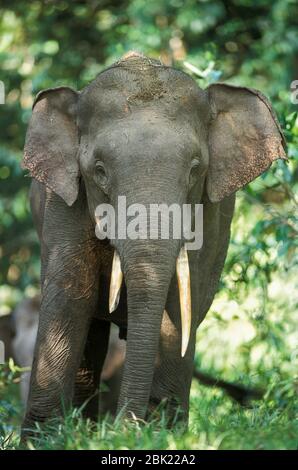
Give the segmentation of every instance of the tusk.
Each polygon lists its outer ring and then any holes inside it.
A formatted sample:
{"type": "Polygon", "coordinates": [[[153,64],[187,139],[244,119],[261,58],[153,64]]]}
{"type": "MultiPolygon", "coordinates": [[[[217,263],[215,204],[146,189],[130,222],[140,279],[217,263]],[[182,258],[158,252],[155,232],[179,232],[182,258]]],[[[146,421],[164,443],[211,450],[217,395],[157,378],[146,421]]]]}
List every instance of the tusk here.
{"type": "Polygon", "coordinates": [[[111,277],[110,283],[109,300],[109,312],[111,313],[115,311],[118,305],[119,301],[122,282],[123,278],[123,274],[121,269],[121,265],[120,258],[118,254],[115,249],[113,259],[111,277]]]}
{"type": "Polygon", "coordinates": [[[183,246],[180,251],[176,264],[176,270],[178,282],[180,302],[181,320],[182,333],[181,356],[184,357],[188,346],[190,336],[191,326],[191,298],[190,279],[190,275],[188,259],[188,255],[185,246],[183,246]]]}

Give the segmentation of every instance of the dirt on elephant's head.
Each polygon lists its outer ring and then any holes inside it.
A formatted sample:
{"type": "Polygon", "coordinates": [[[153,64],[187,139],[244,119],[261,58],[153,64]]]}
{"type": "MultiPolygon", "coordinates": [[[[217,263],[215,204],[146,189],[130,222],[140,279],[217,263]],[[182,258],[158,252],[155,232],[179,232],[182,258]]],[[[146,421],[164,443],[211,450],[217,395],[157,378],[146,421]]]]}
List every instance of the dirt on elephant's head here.
{"type": "Polygon", "coordinates": [[[135,92],[130,95],[128,99],[129,103],[138,102],[138,101],[145,102],[151,101],[155,99],[158,99],[163,96],[166,92],[163,81],[159,78],[157,68],[164,66],[161,62],[157,60],[149,58],[137,52],[131,51],[126,54],[114,65],[134,74],[133,81],[137,88],[135,92]]]}
{"type": "Polygon", "coordinates": [[[197,114],[199,109],[203,107],[202,114],[204,115],[209,111],[205,109],[207,105],[206,97],[203,91],[199,89],[195,81],[183,72],[163,64],[158,60],[150,58],[136,52],[130,52],[99,74],[80,94],[79,105],[80,115],[79,126],[82,133],[89,133],[92,128],[96,134],[97,129],[113,119],[123,119],[130,118],[134,112],[142,111],[151,112],[155,115],[154,119],[160,118],[167,119],[173,122],[179,120],[185,124],[189,122],[192,127],[193,123],[192,113],[197,114]]]}

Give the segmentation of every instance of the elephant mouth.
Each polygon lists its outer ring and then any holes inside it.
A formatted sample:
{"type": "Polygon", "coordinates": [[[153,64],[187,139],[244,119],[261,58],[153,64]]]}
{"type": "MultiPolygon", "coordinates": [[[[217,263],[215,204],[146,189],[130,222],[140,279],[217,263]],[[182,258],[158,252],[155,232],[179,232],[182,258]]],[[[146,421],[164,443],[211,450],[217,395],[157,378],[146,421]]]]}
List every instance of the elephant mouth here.
{"type": "MultiPolygon", "coordinates": [[[[183,245],[176,260],[176,272],[178,284],[180,305],[181,323],[181,328],[182,332],[181,339],[181,355],[183,358],[186,353],[189,341],[191,329],[191,320],[192,316],[191,309],[191,298],[190,273],[187,249],[183,245]]],[[[111,313],[115,311],[118,306],[123,278],[123,273],[121,267],[121,263],[119,255],[115,248],[112,266],[109,295],[109,312],[111,313]]]]}

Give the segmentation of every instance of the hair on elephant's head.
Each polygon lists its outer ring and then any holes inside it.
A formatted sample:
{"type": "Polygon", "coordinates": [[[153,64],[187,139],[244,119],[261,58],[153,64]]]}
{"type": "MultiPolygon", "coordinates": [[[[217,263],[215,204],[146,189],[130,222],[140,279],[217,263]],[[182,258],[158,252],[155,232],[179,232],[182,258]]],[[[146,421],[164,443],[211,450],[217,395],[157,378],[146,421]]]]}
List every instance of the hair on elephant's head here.
{"type": "MultiPolygon", "coordinates": [[[[186,202],[200,202],[204,191],[212,203],[217,203],[241,188],[266,170],[275,159],[285,158],[283,136],[273,110],[265,97],[256,90],[216,83],[203,90],[186,74],[136,53],[130,53],[102,73],[80,92],[64,87],[42,91],[35,100],[25,146],[24,167],[30,170],[31,175],[61,197],[71,207],[78,197],[80,183],[85,187],[90,213],[92,217],[98,204],[109,201],[116,207],[118,195],[126,195],[128,206],[135,203],[147,205],[151,203],[182,204],[186,202]]],[[[115,240],[114,245],[119,253],[128,293],[128,337],[138,342],[138,322],[130,322],[130,318],[139,317],[139,323],[148,321],[147,310],[159,320],[147,328],[148,349],[146,358],[152,362],[155,356],[161,319],[171,279],[177,266],[181,266],[182,278],[185,267],[182,240],[115,240]],[[177,260],[182,250],[181,264],[177,260]]],[[[114,258],[117,275],[113,280],[112,308],[118,293],[121,279],[121,271],[114,258]]],[[[188,293],[180,294],[180,301],[187,311],[188,293]]],[[[185,326],[183,355],[186,349],[190,327],[185,326]]],[[[134,363],[128,346],[127,362],[134,363]]],[[[122,388],[127,390],[135,385],[126,383],[122,388]]],[[[140,354],[144,351],[144,344],[139,344],[140,354]]],[[[186,284],[181,280],[180,287],[186,284]]]]}

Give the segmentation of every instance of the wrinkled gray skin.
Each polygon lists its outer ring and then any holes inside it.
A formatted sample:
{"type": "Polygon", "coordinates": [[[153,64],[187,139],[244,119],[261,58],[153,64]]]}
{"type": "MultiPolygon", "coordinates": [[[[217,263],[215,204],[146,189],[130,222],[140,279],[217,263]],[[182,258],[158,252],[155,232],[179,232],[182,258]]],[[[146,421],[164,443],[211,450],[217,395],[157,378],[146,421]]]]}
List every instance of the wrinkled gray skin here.
{"type": "Polygon", "coordinates": [[[281,132],[268,100],[257,91],[218,83],[202,91],[188,75],[136,54],[130,54],[99,75],[93,82],[79,93],[66,87],[44,91],[36,99],[25,143],[24,165],[34,178],[32,185],[33,214],[41,242],[42,262],[42,304],[27,411],[23,428],[32,427],[35,420],[41,422],[72,404],[79,405],[89,398],[85,413],[96,420],[98,405],[96,397],[91,398],[98,388],[100,372],[106,355],[111,320],[127,332],[127,349],[118,407],[128,417],[144,418],[162,399],[166,399],[168,416],[171,421],[180,409],[180,419],[187,423],[194,354],[196,329],[207,313],[215,294],[226,255],[234,206],[234,193],[269,167],[273,160],[285,157],[281,132]],[[131,240],[99,241],[95,236],[94,209],[104,201],[116,205],[117,195],[126,195],[128,205],[135,203],[204,203],[204,245],[199,251],[189,251],[192,300],[192,320],[190,341],[185,357],[181,358],[181,333],[180,310],[175,265],[183,240],[131,240]],[[119,253],[125,281],[117,311],[108,314],[108,293],[114,246],[119,253]]]}

